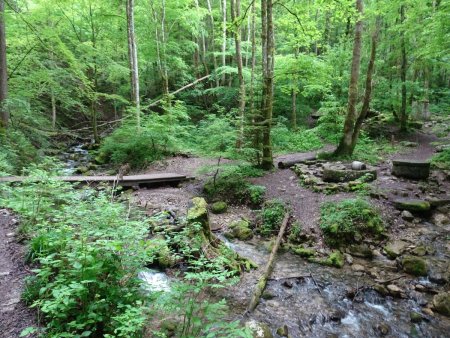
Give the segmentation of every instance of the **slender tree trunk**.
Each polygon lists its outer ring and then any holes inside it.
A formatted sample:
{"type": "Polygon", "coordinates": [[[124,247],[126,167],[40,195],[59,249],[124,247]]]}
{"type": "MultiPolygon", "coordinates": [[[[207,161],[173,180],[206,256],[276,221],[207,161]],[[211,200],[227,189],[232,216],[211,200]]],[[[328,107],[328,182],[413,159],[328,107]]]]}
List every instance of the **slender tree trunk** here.
{"type": "Polygon", "coordinates": [[[375,62],[377,46],[381,19],[377,18],[375,30],[372,36],[372,41],[371,52],[368,66],[367,71],[365,87],[365,93],[363,101],[363,105],[360,112],[359,116],[356,121],[352,137],[352,147],[351,152],[352,154],[356,145],[362,125],[367,116],[371,100],[372,88],[372,78],[374,71],[375,62]]]}
{"type": "Polygon", "coordinates": [[[137,47],[135,35],[134,12],[134,0],[127,0],[126,5],[127,24],[128,48],[131,82],[131,97],[136,109],[136,118],[137,128],[140,129],[140,108],[139,73],[138,68],[137,47]]]}
{"type": "Polygon", "coordinates": [[[4,12],[4,0],[0,0],[0,127],[7,127],[9,120],[9,114],[8,110],[6,106],[6,101],[8,93],[7,78],[7,70],[6,47],[6,37],[4,12]]]}
{"type": "MultiPolygon", "coordinates": [[[[241,51],[241,28],[238,24],[234,31],[235,44],[236,54],[235,53],[238,72],[239,88],[239,112],[238,131],[238,135],[236,145],[238,149],[242,148],[244,136],[244,117],[246,101],[246,92],[244,79],[243,74],[243,63],[241,51]]],[[[237,24],[236,19],[240,18],[240,7],[241,3],[240,0],[230,0],[231,18],[235,25],[237,24]]]]}
{"type": "Polygon", "coordinates": [[[260,128],[259,124],[262,120],[260,112],[256,112],[255,107],[255,79],[256,57],[256,8],[255,1],[252,2],[251,13],[252,18],[251,23],[251,67],[250,90],[249,96],[250,106],[250,114],[252,121],[252,129],[253,147],[256,151],[256,160],[257,166],[261,164],[260,154],[261,152],[261,135],[260,128]]]}
{"type": "Polygon", "coordinates": [[[157,9],[152,1],[150,3],[151,8],[155,25],[155,40],[158,62],[158,68],[161,79],[162,85],[162,94],[164,97],[168,97],[169,91],[168,75],[166,63],[166,34],[165,11],[165,0],[162,0],[161,7],[161,13],[158,13],[157,9]]]}
{"type": "MultiPolygon", "coordinates": [[[[215,49],[215,30],[214,17],[212,11],[211,0],[207,0],[207,5],[210,19],[211,27],[211,37],[212,55],[214,70],[216,73],[218,66],[216,56],[214,55],[215,49]]],[[[220,85],[219,79],[216,74],[215,79],[216,88],[217,87],[221,86],[220,85]]]]}
{"type": "MultiPolygon", "coordinates": [[[[226,54],[227,34],[226,35],[227,28],[227,19],[226,4],[226,0],[222,0],[223,21],[222,24],[222,66],[225,67],[226,65],[226,54]]],[[[222,76],[222,85],[225,86],[226,77],[224,73],[222,76]]]]}
{"type": "Polygon", "coordinates": [[[291,92],[292,103],[291,122],[291,127],[294,132],[297,128],[297,93],[295,89],[292,89],[291,92]]]}
{"type": "Polygon", "coordinates": [[[356,107],[358,96],[358,82],[360,70],[361,51],[363,23],[362,21],[363,9],[363,0],[356,0],[356,6],[359,17],[355,25],[355,31],[353,51],[349,89],[347,113],[344,124],[343,135],[337,148],[334,154],[337,155],[351,155],[352,151],[352,139],[354,127],[356,120],[356,107]]]}
{"type": "MultiPolygon", "coordinates": [[[[98,131],[97,100],[98,80],[97,75],[98,77],[97,59],[96,54],[93,59],[93,66],[91,66],[91,70],[93,82],[93,86],[91,96],[92,94],[91,101],[90,110],[92,121],[93,136],[95,145],[100,143],[100,137],[98,131]]],[[[94,21],[92,5],[90,2],[89,7],[89,14],[91,33],[91,41],[94,51],[96,51],[97,34],[96,29],[94,21]]]]}
{"type": "MultiPolygon", "coordinates": [[[[402,84],[401,89],[401,99],[400,122],[400,130],[404,132],[407,128],[407,118],[408,118],[406,109],[407,107],[407,99],[406,78],[407,62],[406,53],[405,38],[404,29],[402,26],[401,37],[401,80],[402,84]]],[[[405,6],[401,4],[400,10],[401,24],[403,24],[405,17],[405,6]]]]}
{"type": "Polygon", "coordinates": [[[54,94],[54,90],[52,88],[51,93],[51,100],[52,118],[52,129],[55,129],[56,127],[57,110],[56,109],[56,99],[54,94]]]}
{"type": "MultiPolygon", "coordinates": [[[[199,48],[199,51],[200,59],[202,63],[204,70],[204,74],[209,74],[209,69],[206,60],[206,40],[204,32],[202,31],[199,38],[198,39],[198,45],[202,48],[199,48]]],[[[195,5],[198,13],[200,13],[200,8],[199,1],[195,0],[195,5]]]]}
{"type": "Polygon", "coordinates": [[[262,150],[263,150],[261,166],[265,169],[269,169],[273,168],[273,160],[271,138],[271,129],[273,105],[273,83],[274,61],[274,37],[273,14],[273,0],[261,0],[262,34],[263,75],[262,106],[263,121],[262,140],[262,150]]]}

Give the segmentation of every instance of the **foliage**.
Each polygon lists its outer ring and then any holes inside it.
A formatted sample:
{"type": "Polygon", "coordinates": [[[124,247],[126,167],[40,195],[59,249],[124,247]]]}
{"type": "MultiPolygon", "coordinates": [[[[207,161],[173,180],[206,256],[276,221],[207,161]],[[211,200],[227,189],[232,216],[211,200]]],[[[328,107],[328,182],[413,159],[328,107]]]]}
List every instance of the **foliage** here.
{"type": "Polygon", "coordinates": [[[262,171],[246,164],[239,165],[224,166],[223,169],[218,168],[218,174],[208,180],[204,187],[204,191],[208,197],[213,200],[224,200],[230,203],[248,203],[254,205],[258,205],[262,202],[265,191],[264,187],[252,185],[247,181],[247,177],[257,176],[261,175],[262,171]]]}
{"type": "Polygon", "coordinates": [[[110,202],[110,195],[105,193],[90,193],[89,191],[75,190],[65,183],[52,180],[43,170],[35,170],[34,174],[39,176],[40,182],[28,182],[3,192],[1,203],[22,214],[22,234],[30,239],[28,259],[39,266],[34,270],[35,275],[28,281],[24,296],[31,306],[39,309],[46,322],[48,336],[103,335],[112,335],[121,336],[120,332],[127,332],[124,336],[133,337],[141,333],[143,322],[142,304],[139,294],[139,283],[135,276],[138,270],[153,260],[144,238],[149,226],[137,215],[131,218],[126,207],[121,204],[110,202]]]}
{"type": "Polygon", "coordinates": [[[361,198],[356,199],[349,199],[338,202],[332,202],[324,203],[321,207],[321,219],[320,226],[326,240],[329,245],[338,247],[343,244],[347,244],[359,241],[370,235],[378,237],[384,232],[384,225],[377,209],[371,205],[365,200],[361,198]]]}
{"type": "Polygon", "coordinates": [[[450,167],[450,147],[446,147],[448,148],[444,148],[443,151],[435,155],[434,156],[432,159],[432,164],[437,167],[440,168],[445,169],[449,169],[450,167]]]}
{"type": "Polygon", "coordinates": [[[302,231],[302,226],[300,222],[298,221],[296,221],[291,225],[288,237],[289,241],[295,243],[300,242],[300,238],[302,231]]]}
{"type": "Polygon", "coordinates": [[[142,120],[140,129],[138,131],[135,122],[128,122],[117,129],[108,137],[104,140],[99,150],[99,155],[102,160],[118,165],[125,163],[129,163],[132,168],[140,168],[144,167],[150,163],[176,151],[178,142],[178,137],[183,136],[187,129],[178,123],[187,119],[184,108],[178,104],[178,109],[170,114],[164,115],[151,114],[142,120]]]}
{"type": "Polygon", "coordinates": [[[279,153],[293,152],[294,151],[300,152],[305,151],[309,151],[321,148],[324,145],[320,138],[314,130],[301,130],[292,131],[288,129],[286,125],[282,123],[278,123],[272,130],[273,144],[274,150],[279,153]]]}
{"type": "Polygon", "coordinates": [[[209,260],[204,257],[200,257],[192,267],[192,271],[185,274],[183,283],[173,283],[171,286],[171,291],[160,295],[155,299],[151,306],[151,310],[155,318],[161,318],[159,325],[162,329],[158,332],[164,337],[167,333],[168,322],[175,321],[180,324],[170,327],[170,334],[177,337],[249,337],[253,337],[248,330],[241,328],[238,321],[230,322],[226,322],[221,319],[227,314],[227,307],[224,299],[214,302],[207,301],[208,294],[218,289],[223,288],[236,282],[232,277],[231,273],[223,269],[222,262],[209,260]]]}
{"type": "Polygon", "coordinates": [[[273,199],[265,202],[261,211],[261,221],[262,223],[259,228],[259,232],[264,236],[269,236],[275,234],[279,230],[282,221],[286,212],[287,212],[287,208],[285,204],[282,200],[277,199],[273,199]]]}

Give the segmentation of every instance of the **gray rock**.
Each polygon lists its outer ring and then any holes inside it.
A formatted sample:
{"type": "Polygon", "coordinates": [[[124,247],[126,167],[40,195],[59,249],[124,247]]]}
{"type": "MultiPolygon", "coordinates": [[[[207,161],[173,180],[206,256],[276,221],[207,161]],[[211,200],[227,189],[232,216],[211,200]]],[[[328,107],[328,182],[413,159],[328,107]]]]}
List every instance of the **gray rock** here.
{"type": "Polygon", "coordinates": [[[399,297],[401,294],[402,293],[402,289],[397,286],[393,284],[389,284],[391,285],[387,285],[387,289],[391,295],[395,297],[399,297]]]}
{"type": "Polygon", "coordinates": [[[440,213],[434,213],[432,217],[432,221],[435,225],[440,226],[444,226],[450,224],[450,219],[447,215],[440,213]]]}
{"type": "Polygon", "coordinates": [[[414,219],[414,215],[412,215],[412,213],[407,210],[403,210],[401,214],[402,219],[406,220],[407,221],[412,221],[414,219]]]}
{"type": "Polygon", "coordinates": [[[397,240],[387,244],[384,248],[385,251],[387,255],[390,259],[394,259],[401,255],[409,245],[408,243],[401,240],[397,240]]]}
{"type": "Polygon", "coordinates": [[[450,317],[450,292],[443,292],[434,296],[433,301],[433,307],[435,311],[442,314],[443,315],[450,317]]]}

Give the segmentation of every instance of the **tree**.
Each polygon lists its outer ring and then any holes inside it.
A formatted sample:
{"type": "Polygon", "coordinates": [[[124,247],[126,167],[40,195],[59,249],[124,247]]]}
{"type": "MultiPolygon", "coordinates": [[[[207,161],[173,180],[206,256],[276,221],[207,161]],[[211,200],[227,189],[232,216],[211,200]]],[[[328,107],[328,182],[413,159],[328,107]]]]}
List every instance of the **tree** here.
{"type": "Polygon", "coordinates": [[[6,40],[5,23],[5,19],[4,0],[0,0],[0,104],[1,124],[0,126],[7,127],[9,119],[9,114],[8,110],[6,106],[6,101],[8,93],[8,77],[7,70],[6,47],[6,40]]]}
{"type": "Polygon", "coordinates": [[[273,109],[273,88],[274,66],[274,36],[273,13],[273,0],[261,0],[261,12],[262,30],[261,34],[262,46],[262,71],[263,75],[262,96],[262,101],[261,110],[263,121],[261,122],[262,130],[262,159],[261,164],[262,168],[267,169],[273,168],[273,159],[271,139],[271,129],[273,109]]]}
{"type": "MultiPolygon", "coordinates": [[[[407,124],[407,94],[406,83],[407,61],[406,55],[405,34],[404,29],[402,26],[401,37],[401,65],[400,69],[401,81],[401,98],[400,121],[400,130],[405,131],[407,127],[406,122],[407,124]]],[[[403,26],[405,19],[405,6],[403,3],[400,8],[400,21],[403,26]]]]}
{"type": "Polygon", "coordinates": [[[239,22],[240,18],[240,0],[230,0],[231,18],[235,26],[234,31],[235,46],[236,52],[235,54],[238,73],[239,87],[239,101],[238,132],[237,142],[236,146],[239,150],[242,148],[244,135],[244,116],[246,101],[246,92],[244,79],[243,72],[243,63],[241,49],[241,27],[239,22]]]}
{"type": "Polygon", "coordinates": [[[350,79],[348,95],[347,113],[344,124],[343,135],[337,148],[334,153],[336,156],[347,155],[351,155],[354,147],[352,147],[354,126],[356,121],[356,106],[358,98],[358,84],[360,69],[363,23],[362,19],[363,11],[363,4],[362,0],[356,0],[356,4],[357,12],[359,16],[355,25],[355,30],[350,79]]]}
{"type": "Polygon", "coordinates": [[[137,48],[135,34],[134,6],[134,0],[127,0],[126,3],[127,27],[128,47],[129,62],[130,66],[131,88],[131,97],[136,109],[136,119],[138,130],[140,127],[140,101],[139,78],[138,59],[137,52],[137,48]]]}

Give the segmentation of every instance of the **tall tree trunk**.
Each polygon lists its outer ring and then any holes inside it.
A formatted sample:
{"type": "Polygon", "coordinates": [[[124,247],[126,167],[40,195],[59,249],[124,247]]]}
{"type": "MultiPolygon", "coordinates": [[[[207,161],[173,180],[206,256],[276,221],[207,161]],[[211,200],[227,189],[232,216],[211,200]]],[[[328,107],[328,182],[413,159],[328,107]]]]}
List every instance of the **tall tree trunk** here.
{"type": "MultiPolygon", "coordinates": [[[[402,26],[401,31],[401,80],[402,84],[401,89],[401,99],[400,122],[400,130],[404,132],[407,128],[407,118],[408,118],[406,109],[407,107],[407,99],[406,78],[407,62],[406,55],[405,36],[404,32],[404,28],[402,26]]],[[[400,11],[400,16],[401,24],[403,24],[405,19],[405,6],[401,4],[400,11]]]]}
{"type": "Polygon", "coordinates": [[[6,47],[6,37],[4,12],[4,0],[0,0],[0,116],[0,127],[7,127],[9,120],[9,114],[8,110],[6,106],[6,101],[8,93],[7,78],[7,70],[6,47]]]}
{"type": "MultiPolygon", "coordinates": [[[[199,51],[200,60],[201,60],[204,70],[204,74],[201,75],[209,74],[209,69],[206,60],[206,40],[205,36],[204,31],[202,31],[198,39],[198,46],[200,46],[199,51]]],[[[200,8],[199,1],[195,0],[195,4],[198,14],[200,13],[200,8]]]]}
{"type": "MultiPolygon", "coordinates": [[[[227,17],[226,4],[226,0],[222,0],[222,8],[223,14],[222,12],[223,17],[222,28],[222,66],[225,67],[226,65],[226,54],[227,34],[227,17]]],[[[222,85],[225,86],[226,77],[224,73],[222,76],[222,85]]]]}
{"type": "Polygon", "coordinates": [[[274,62],[274,37],[273,14],[273,0],[261,0],[262,35],[263,78],[262,101],[263,126],[262,133],[262,160],[261,164],[262,168],[267,169],[273,168],[273,160],[271,138],[271,129],[273,105],[273,84],[274,62]]]}
{"type": "Polygon", "coordinates": [[[238,149],[242,148],[244,136],[244,117],[246,101],[246,92],[244,79],[243,74],[243,63],[241,49],[241,27],[237,23],[236,19],[239,19],[240,15],[240,7],[241,3],[240,0],[230,0],[231,18],[236,27],[234,27],[234,34],[236,54],[235,53],[237,67],[238,71],[239,89],[239,112],[238,131],[238,135],[236,145],[238,149]]]}
{"type": "Polygon", "coordinates": [[[252,2],[251,13],[252,18],[251,23],[251,66],[250,89],[249,97],[250,107],[250,114],[252,121],[252,129],[253,147],[256,151],[256,160],[257,166],[261,164],[260,154],[261,152],[261,133],[259,124],[262,120],[260,112],[256,112],[255,107],[255,79],[256,57],[256,8],[255,1],[252,2]]]}
{"type": "MultiPolygon", "coordinates": [[[[216,56],[214,55],[215,49],[215,30],[214,17],[212,11],[211,0],[207,0],[207,5],[210,19],[211,27],[211,37],[212,55],[214,70],[216,73],[218,67],[216,56]]],[[[215,81],[216,87],[219,87],[220,85],[219,79],[216,74],[215,77],[215,81]]]]}
{"type": "Polygon", "coordinates": [[[152,0],[150,4],[155,25],[155,37],[156,47],[158,62],[158,69],[160,74],[162,85],[162,95],[167,98],[169,94],[169,90],[168,75],[166,63],[166,42],[167,38],[166,31],[165,4],[165,0],[162,0],[161,7],[161,13],[158,13],[152,0]]]}
{"type": "Polygon", "coordinates": [[[138,66],[137,47],[135,35],[134,12],[134,0],[127,0],[126,4],[127,26],[128,46],[129,62],[130,66],[131,88],[131,97],[136,109],[136,116],[137,128],[140,129],[140,104],[139,77],[138,66]]]}
{"type": "Polygon", "coordinates": [[[380,29],[381,19],[377,17],[375,30],[372,36],[372,41],[371,52],[368,66],[367,71],[365,87],[365,93],[362,106],[361,111],[356,121],[352,137],[352,147],[351,152],[352,154],[356,145],[362,125],[367,116],[371,100],[372,88],[372,78],[374,70],[376,54],[378,38],[380,29]]]}
{"type": "Polygon", "coordinates": [[[294,132],[297,128],[297,93],[295,89],[292,89],[291,92],[292,105],[291,120],[291,127],[294,132]]]}
{"type": "Polygon", "coordinates": [[[55,129],[56,127],[57,110],[56,109],[56,100],[55,96],[54,91],[55,90],[51,89],[51,100],[52,118],[52,129],[55,129]]]}
{"type": "MultiPolygon", "coordinates": [[[[90,67],[91,77],[93,81],[93,86],[91,96],[91,101],[90,110],[92,121],[92,126],[94,142],[96,144],[100,144],[100,137],[98,131],[97,101],[98,79],[97,55],[95,55],[93,59],[93,66],[90,67]]],[[[96,28],[94,23],[94,19],[92,5],[90,2],[89,7],[89,15],[91,34],[91,43],[94,50],[96,52],[97,39],[96,28]]]]}
{"type": "Polygon", "coordinates": [[[352,60],[348,99],[347,115],[344,124],[343,135],[337,148],[334,154],[337,155],[351,155],[352,151],[352,138],[356,116],[356,107],[358,96],[358,82],[360,70],[361,51],[363,23],[362,21],[363,9],[363,4],[362,0],[356,0],[356,5],[358,16],[359,14],[358,20],[355,25],[355,30],[353,51],[352,60]]]}

